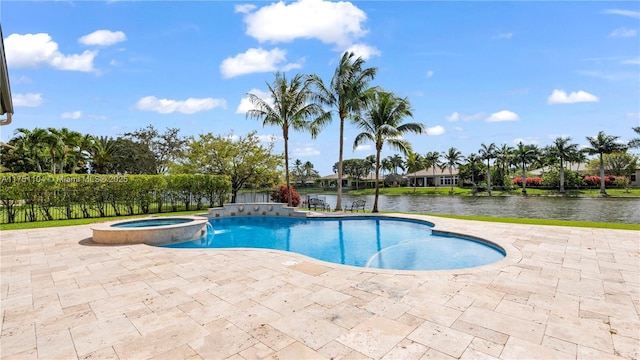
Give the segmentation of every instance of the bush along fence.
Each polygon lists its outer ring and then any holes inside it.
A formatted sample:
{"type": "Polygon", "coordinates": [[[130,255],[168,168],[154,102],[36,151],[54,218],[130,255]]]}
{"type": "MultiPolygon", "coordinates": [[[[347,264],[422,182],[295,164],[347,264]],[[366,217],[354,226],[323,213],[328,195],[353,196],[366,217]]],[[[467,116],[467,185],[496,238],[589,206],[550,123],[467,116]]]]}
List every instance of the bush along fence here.
{"type": "Polygon", "coordinates": [[[227,176],[182,174],[172,175],[108,175],[86,174],[14,173],[0,173],[0,223],[28,222],[54,220],[147,214],[201,209],[205,207],[222,206],[231,188],[231,182],[227,176]]]}

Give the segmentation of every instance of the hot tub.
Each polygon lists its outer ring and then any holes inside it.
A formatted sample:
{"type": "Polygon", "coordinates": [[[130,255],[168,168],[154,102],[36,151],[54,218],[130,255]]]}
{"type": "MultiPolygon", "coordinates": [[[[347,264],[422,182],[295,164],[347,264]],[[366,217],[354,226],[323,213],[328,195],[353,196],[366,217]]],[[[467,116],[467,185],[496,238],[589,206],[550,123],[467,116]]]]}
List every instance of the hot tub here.
{"type": "Polygon", "coordinates": [[[151,217],[147,218],[95,224],[92,228],[93,232],[93,241],[97,243],[106,244],[135,244],[164,245],[181,242],[196,240],[201,238],[207,235],[207,229],[208,219],[203,217],[195,216],[175,216],[173,217],[151,217]]]}

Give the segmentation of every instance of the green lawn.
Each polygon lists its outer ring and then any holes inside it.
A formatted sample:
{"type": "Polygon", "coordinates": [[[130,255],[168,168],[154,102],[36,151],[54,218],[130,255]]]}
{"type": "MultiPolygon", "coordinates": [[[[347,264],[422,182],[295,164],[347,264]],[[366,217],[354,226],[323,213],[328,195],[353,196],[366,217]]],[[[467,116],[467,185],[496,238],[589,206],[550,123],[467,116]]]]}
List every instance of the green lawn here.
{"type": "Polygon", "coordinates": [[[82,225],[101,222],[128,219],[148,217],[152,215],[160,217],[163,216],[170,216],[189,215],[206,213],[206,209],[202,209],[200,210],[187,211],[168,213],[162,213],[147,215],[118,216],[114,217],[94,218],[89,218],[65,220],[59,220],[17,223],[7,224],[0,224],[0,230],[14,230],[31,229],[51,227],[82,225]]]}

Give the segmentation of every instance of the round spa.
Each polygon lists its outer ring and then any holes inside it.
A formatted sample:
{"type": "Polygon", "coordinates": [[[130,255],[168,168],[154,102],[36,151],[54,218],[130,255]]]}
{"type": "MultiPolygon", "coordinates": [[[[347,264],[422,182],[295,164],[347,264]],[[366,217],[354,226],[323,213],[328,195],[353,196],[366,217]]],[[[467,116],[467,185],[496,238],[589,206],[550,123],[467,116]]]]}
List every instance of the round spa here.
{"type": "Polygon", "coordinates": [[[178,217],[153,217],[141,219],[129,220],[96,224],[92,226],[94,242],[104,244],[133,244],[166,245],[181,242],[195,240],[207,235],[207,229],[208,219],[203,217],[193,216],[180,216],[178,217]]]}

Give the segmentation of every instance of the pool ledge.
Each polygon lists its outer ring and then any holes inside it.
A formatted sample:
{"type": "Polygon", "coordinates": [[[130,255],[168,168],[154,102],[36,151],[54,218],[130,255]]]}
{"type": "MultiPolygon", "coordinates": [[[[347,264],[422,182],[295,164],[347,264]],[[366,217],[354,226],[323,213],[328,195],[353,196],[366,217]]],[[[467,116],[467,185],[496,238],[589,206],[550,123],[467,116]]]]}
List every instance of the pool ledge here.
{"type": "Polygon", "coordinates": [[[101,244],[134,244],[163,245],[194,240],[198,239],[206,235],[207,231],[208,218],[199,216],[187,216],[153,217],[146,217],[148,218],[123,220],[100,223],[91,226],[93,233],[93,242],[101,244]],[[129,228],[112,226],[133,221],[148,220],[150,221],[155,219],[187,219],[192,221],[183,223],[159,226],[137,227],[129,228]]]}

